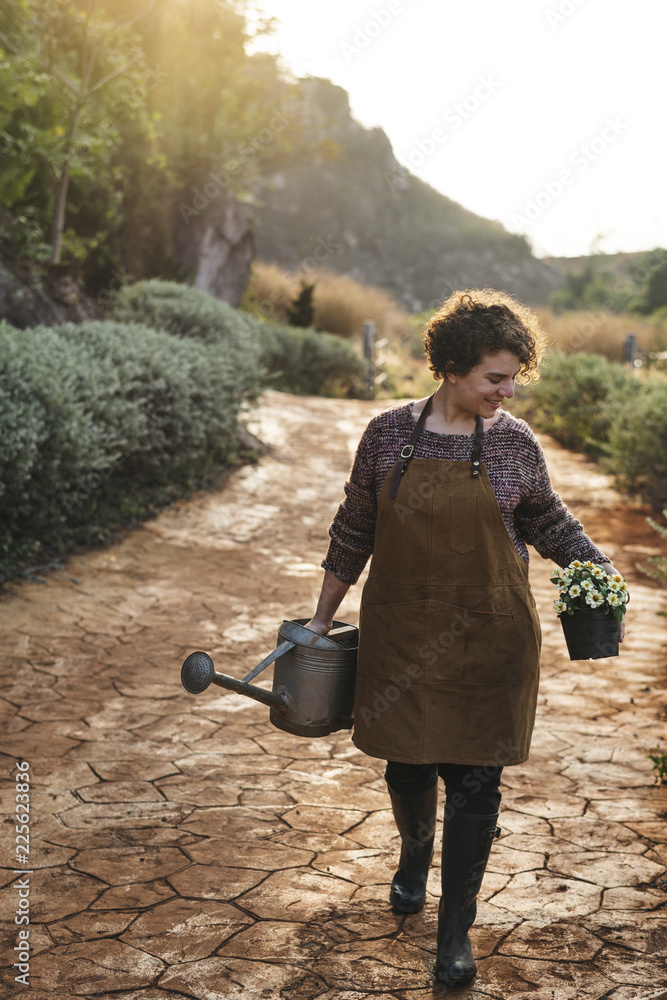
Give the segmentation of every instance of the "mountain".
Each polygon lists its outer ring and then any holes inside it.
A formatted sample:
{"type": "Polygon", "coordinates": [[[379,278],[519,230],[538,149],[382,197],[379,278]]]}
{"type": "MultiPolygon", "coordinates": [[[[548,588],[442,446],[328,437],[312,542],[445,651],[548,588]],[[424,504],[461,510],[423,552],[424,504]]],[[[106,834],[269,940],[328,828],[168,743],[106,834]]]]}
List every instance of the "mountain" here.
{"type": "Polygon", "coordinates": [[[317,265],[348,274],[362,282],[386,288],[413,311],[434,308],[455,288],[489,285],[512,293],[534,305],[545,303],[549,293],[563,284],[559,269],[535,258],[525,237],[508,233],[500,223],[477,216],[415,177],[397,161],[388,138],[381,128],[366,129],[352,118],[346,91],[325,79],[311,78],[299,81],[298,90],[303,145],[274,167],[269,162],[250,209],[254,223],[257,257],[290,269],[317,265]]]}

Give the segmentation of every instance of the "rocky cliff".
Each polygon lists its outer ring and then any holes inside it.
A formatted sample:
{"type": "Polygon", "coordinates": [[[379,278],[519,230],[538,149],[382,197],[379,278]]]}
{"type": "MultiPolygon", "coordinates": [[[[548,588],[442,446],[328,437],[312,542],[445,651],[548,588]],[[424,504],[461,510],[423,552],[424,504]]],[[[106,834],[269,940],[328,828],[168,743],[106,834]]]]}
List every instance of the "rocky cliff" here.
{"type": "Polygon", "coordinates": [[[510,291],[529,303],[541,304],[562,281],[559,271],[534,257],[524,237],[508,233],[500,224],[479,217],[420,181],[398,163],[386,134],[380,129],[365,129],[351,117],[347,93],[329,81],[313,78],[300,82],[303,136],[311,151],[296,153],[278,169],[267,171],[252,210],[258,258],[292,269],[315,264],[349,274],[364,282],[388,289],[412,311],[434,307],[454,288],[486,285],[510,291]]]}

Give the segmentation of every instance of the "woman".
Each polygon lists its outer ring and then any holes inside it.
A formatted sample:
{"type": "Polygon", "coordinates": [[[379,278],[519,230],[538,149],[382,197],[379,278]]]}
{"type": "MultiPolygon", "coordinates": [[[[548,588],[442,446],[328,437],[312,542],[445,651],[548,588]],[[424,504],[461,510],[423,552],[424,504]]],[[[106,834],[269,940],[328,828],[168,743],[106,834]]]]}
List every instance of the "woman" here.
{"type": "Polygon", "coordinates": [[[509,296],[486,289],[454,293],[428,323],[424,342],[430,367],[440,384],[432,397],[392,409],[372,419],[361,438],[343,500],[332,523],[321,596],[309,628],[326,635],[341,601],[373,553],[369,574],[362,596],[353,742],[366,753],[387,760],[385,776],[402,845],[399,867],[391,886],[390,901],[395,910],[412,914],[423,907],[435,827],[438,775],[444,779],[446,791],[436,977],[450,986],[468,981],[477,973],[468,935],[476,914],[476,901],[497,827],[502,767],[527,760],[536,710],[541,632],[528,577],[528,543],[563,567],[576,558],[602,564],[608,572],[616,572],[552,489],[541,448],[527,425],[502,409],[502,403],[513,396],[515,383],[537,378],[545,340],[536,315],[509,296]]]}

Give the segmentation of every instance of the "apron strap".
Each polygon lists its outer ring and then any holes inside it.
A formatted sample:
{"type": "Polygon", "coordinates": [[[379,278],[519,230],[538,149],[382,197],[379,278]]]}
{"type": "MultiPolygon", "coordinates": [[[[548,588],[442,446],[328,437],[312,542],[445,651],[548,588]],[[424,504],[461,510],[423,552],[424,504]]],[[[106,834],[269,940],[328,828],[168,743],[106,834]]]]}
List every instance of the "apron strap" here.
{"type": "Polygon", "coordinates": [[[417,423],[410,438],[409,443],[402,448],[399,459],[395,465],[393,472],[389,490],[389,498],[393,500],[397,494],[400,480],[406,469],[409,461],[414,452],[414,447],[425,423],[433,398],[432,394],[428,399],[421,413],[417,423]]]}
{"type": "MultiPolygon", "coordinates": [[[[394,500],[397,495],[400,481],[414,452],[414,447],[426,421],[433,397],[432,394],[428,399],[422,411],[408,443],[401,451],[399,460],[395,464],[389,489],[389,499],[394,500]]],[[[476,421],[475,434],[472,454],[471,477],[478,477],[480,470],[482,449],[484,433],[482,416],[476,415],[476,421]]]]}
{"type": "Polygon", "coordinates": [[[483,422],[483,418],[477,414],[476,421],[475,437],[472,454],[471,476],[476,477],[480,474],[481,456],[484,435],[483,422]]]}

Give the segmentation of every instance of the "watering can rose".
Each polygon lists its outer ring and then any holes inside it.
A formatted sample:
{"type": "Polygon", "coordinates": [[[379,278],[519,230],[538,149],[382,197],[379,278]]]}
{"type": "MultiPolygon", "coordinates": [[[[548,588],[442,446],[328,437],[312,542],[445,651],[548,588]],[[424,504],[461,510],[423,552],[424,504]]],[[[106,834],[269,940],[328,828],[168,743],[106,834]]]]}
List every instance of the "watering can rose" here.
{"type": "Polygon", "coordinates": [[[559,596],[555,601],[553,607],[558,615],[566,614],[571,615],[594,608],[602,608],[606,614],[611,612],[616,622],[620,623],[625,612],[628,599],[628,587],[620,573],[608,574],[603,567],[588,561],[573,560],[565,569],[556,569],[551,573],[550,580],[558,588],[559,596]]]}

